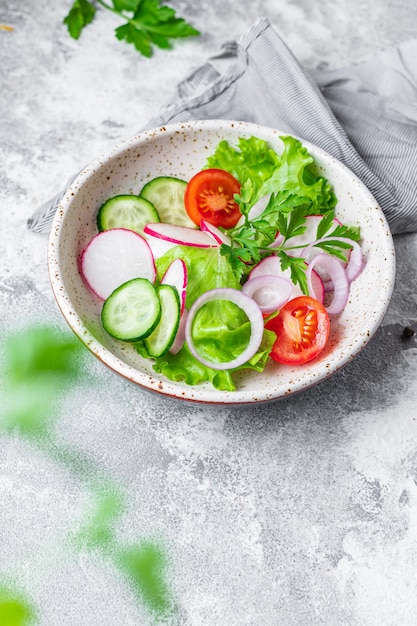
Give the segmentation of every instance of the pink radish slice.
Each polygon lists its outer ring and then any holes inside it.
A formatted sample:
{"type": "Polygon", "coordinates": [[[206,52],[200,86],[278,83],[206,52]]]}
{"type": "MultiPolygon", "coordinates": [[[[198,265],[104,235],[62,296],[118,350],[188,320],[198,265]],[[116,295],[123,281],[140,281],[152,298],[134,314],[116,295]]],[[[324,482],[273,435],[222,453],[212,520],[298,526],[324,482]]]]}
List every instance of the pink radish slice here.
{"type": "MultiPolygon", "coordinates": [[[[276,256],[272,255],[261,260],[251,271],[248,277],[248,281],[256,277],[264,275],[273,275],[282,277],[290,280],[293,287],[293,291],[290,299],[304,294],[298,285],[294,285],[291,280],[291,273],[290,269],[282,270],[280,259],[276,256]]],[[[323,304],[325,292],[322,279],[314,269],[311,273],[311,279],[314,290],[314,294],[309,294],[323,304]]]]}
{"type": "MultiPolygon", "coordinates": [[[[251,208],[247,217],[251,220],[259,217],[266,207],[270,199],[270,195],[266,195],[257,200],[256,202],[251,208]]],[[[238,220],[237,226],[240,226],[244,224],[244,215],[238,220]]]]}
{"type": "MultiPolygon", "coordinates": [[[[323,215],[310,215],[306,217],[305,223],[306,229],[304,233],[293,237],[287,240],[286,245],[290,247],[297,246],[295,250],[286,249],[287,253],[292,256],[303,256],[302,250],[317,240],[317,228],[323,217],[323,215]]],[[[336,217],[333,221],[334,228],[342,224],[336,217]]]]}
{"type": "Polygon", "coordinates": [[[216,242],[220,245],[224,243],[230,246],[231,242],[230,237],[215,226],[203,219],[202,219],[200,223],[200,228],[202,232],[206,232],[212,236],[216,242]]]}
{"type": "Polygon", "coordinates": [[[180,322],[176,336],[172,345],[168,352],[173,354],[177,354],[183,346],[185,341],[185,328],[188,316],[188,310],[184,307],[180,320],[180,322]]]}
{"type": "Polygon", "coordinates": [[[149,223],[144,228],[144,233],[160,239],[181,245],[205,248],[216,247],[219,245],[209,234],[193,228],[164,223],[149,223]]]}
{"type": "Polygon", "coordinates": [[[183,260],[178,258],[171,263],[164,274],[161,280],[161,284],[167,284],[176,288],[178,292],[180,300],[180,310],[182,315],[185,306],[186,296],[186,290],[188,277],[186,264],[183,260]]]}
{"type": "Polygon", "coordinates": [[[283,242],[285,238],[284,237],[284,236],[279,233],[276,236],[275,240],[267,247],[270,248],[278,248],[283,242]]]}
{"type": "Polygon", "coordinates": [[[178,244],[168,241],[164,240],[163,239],[146,234],[146,240],[152,252],[154,259],[158,259],[169,250],[178,244]]]}
{"type": "Polygon", "coordinates": [[[282,276],[272,275],[260,275],[252,278],[244,284],[242,291],[254,299],[263,313],[268,314],[278,310],[291,298],[293,291],[293,283],[288,279],[282,276]]]}
{"type": "Polygon", "coordinates": [[[145,278],[153,283],[156,276],[154,260],[151,250],[145,239],[137,233],[123,228],[116,228],[101,232],[94,236],[82,253],[80,261],[80,267],[81,273],[87,285],[98,297],[104,300],[120,285],[134,278],[145,278]]]}

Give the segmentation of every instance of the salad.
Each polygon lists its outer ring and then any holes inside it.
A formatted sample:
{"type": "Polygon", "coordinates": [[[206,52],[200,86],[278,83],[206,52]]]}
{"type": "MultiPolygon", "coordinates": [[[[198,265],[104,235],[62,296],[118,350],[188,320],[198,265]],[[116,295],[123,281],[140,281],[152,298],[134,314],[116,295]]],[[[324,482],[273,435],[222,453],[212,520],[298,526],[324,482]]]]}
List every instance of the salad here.
{"type": "Polygon", "coordinates": [[[359,227],[340,223],[335,214],[337,199],[328,180],[321,175],[313,158],[299,139],[282,135],[283,152],[278,154],[265,141],[256,137],[240,138],[236,146],[222,140],[202,168],[186,182],[170,175],[157,177],[145,184],[138,195],[122,194],[109,199],[100,207],[97,216],[97,234],[89,241],[80,258],[80,272],[87,286],[102,303],[101,319],[105,331],[115,339],[132,343],[140,355],[153,360],[154,370],[172,380],[194,385],[209,381],[218,390],[235,391],[234,372],[247,368],[261,372],[271,359],[283,365],[302,365],[319,356],[327,345],[332,316],[340,314],[348,302],[350,284],[360,273],[363,265],[359,227]]]}

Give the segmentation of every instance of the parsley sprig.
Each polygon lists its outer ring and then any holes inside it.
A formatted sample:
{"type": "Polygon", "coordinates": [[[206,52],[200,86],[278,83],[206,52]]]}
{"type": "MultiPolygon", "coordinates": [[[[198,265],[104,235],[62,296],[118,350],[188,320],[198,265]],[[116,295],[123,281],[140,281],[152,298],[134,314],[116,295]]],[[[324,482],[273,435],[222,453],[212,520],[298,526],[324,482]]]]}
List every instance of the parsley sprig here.
{"type": "Polygon", "coordinates": [[[146,57],[152,57],[154,45],[162,49],[172,48],[171,39],[200,35],[199,31],[186,22],[183,18],[177,17],[175,9],[160,4],[160,0],[111,0],[111,4],[100,0],[75,0],[68,14],[63,21],[67,26],[70,36],[75,39],[79,38],[84,28],[94,20],[98,6],[110,11],[120,17],[125,23],[115,29],[115,35],[117,39],[134,45],[137,51],[146,57]]]}
{"type": "MultiPolygon", "coordinates": [[[[278,256],[283,270],[289,269],[292,281],[300,286],[303,293],[308,294],[306,274],[307,264],[303,258],[295,256],[293,252],[300,246],[291,245],[292,238],[303,234],[307,229],[306,219],[312,212],[311,202],[307,198],[285,191],[272,193],[266,206],[260,215],[252,219],[249,218],[250,211],[256,200],[256,193],[250,178],[242,185],[240,194],[235,194],[234,199],[237,203],[243,217],[238,226],[227,232],[231,240],[231,244],[221,244],[220,253],[227,257],[232,268],[239,280],[250,272],[254,265],[264,258],[273,254],[278,256]],[[278,231],[282,238],[280,244],[272,249],[267,247],[275,240],[278,231]]],[[[318,224],[315,240],[322,240],[316,245],[328,253],[346,261],[346,251],[352,248],[347,239],[358,241],[360,237],[359,228],[335,224],[335,214],[333,209],[328,209],[318,224]]]]}

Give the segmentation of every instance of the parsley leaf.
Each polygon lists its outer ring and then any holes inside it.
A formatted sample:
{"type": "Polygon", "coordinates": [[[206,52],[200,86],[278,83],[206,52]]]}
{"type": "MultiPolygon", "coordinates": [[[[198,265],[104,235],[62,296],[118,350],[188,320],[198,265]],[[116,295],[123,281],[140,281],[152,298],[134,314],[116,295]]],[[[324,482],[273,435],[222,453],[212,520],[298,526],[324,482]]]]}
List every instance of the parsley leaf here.
{"type": "Polygon", "coordinates": [[[115,35],[117,39],[121,41],[123,40],[134,45],[137,51],[141,53],[144,56],[150,58],[152,55],[152,43],[151,39],[147,33],[136,28],[130,23],[128,23],[115,29],[115,35]]]}
{"type": "Polygon", "coordinates": [[[227,231],[231,241],[230,245],[221,245],[221,254],[227,257],[232,269],[240,281],[263,258],[274,254],[280,259],[281,269],[290,271],[292,281],[301,288],[303,293],[308,294],[306,274],[307,264],[303,258],[294,256],[296,249],[300,249],[300,255],[307,244],[305,239],[293,240],[307,232],[307,218],[312,215],[321,216],[315,233],[308,232],[308,242],[345,262],[349,256],[345,253],[353,247],[351,241],[360,241],[360,228],[340,224],[335,218],[336,197],[328,180],[321,175],[312,157],[300,141],[290,136],[282,136],[284,151],[279,155],[272,151],[266,142],[255,137],[240,139],[235,147],[224,140],[220,142],[215,152],[206,162],[206,167],[224,169],[234,175],[241,184],[240,194],[235,194],[234,199],[239,206],[242,218],[234,228],[227,231]],[[261,212],[251,210],[258,201],[264,202],[263,198],[268,199],[266,206],[261,212]],[[273,242],[275,247],[269,247],[273,242]]]}
{"type": "Polygon", "coordinates": [[[96,11],[95,4],[118,15],[125,23],[115,29],[115,35],[118,40],[133,44],[137,51],[144,56],[150,58],[153,53],[153,45],[163,49],[171,49],[171,39],[200,35],[199,31],[186,22],[183,18],[177,17],[175,9],[160,4],[160,0],[113,0],[111,5],[101,0],[75,0],[69,13],[64,19],[71,37],[78,39],[84,27],[93,21],[96,11]]]}
{"type": "Polygon", "coordinates": [[[308,289],[306,274],[307,264],[303,258],[289,256],[285,251],[281,250],[278,253],[278,257],[280,258],[281,266],[282,270],[290,269],[292,282],[299,285],[303,293],[307,296],[309,292],[308,289]]]}
{"type": "Polygon", "coordinates": [[[334,224],[334,209],[326,213],[320,221],[317,228],[316,239],[322,239],[334,224]]]}
{"type": "Polygon", "coordinates": [[[70,36],[75,39],[79,38],[83,28],[92,22],[95,16],[96,10],[95,6],[87,0],[75,0],[67,16],[64,18],[63,23],[67,25],[70,36]]]}

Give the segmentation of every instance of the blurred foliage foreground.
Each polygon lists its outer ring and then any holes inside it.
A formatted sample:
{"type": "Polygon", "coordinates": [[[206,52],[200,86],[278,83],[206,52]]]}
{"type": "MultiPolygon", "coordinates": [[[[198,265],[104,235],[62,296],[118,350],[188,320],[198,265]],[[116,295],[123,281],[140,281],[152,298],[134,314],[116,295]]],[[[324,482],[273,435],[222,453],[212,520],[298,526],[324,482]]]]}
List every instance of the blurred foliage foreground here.
{"type": "MultiPolygon", "coordinates": [[[[84,359],[86,352],[79,340],[71,333],[65,333],[48,326],[32,326],[4,338],[2,347],[3,357],[0,372],[2,388],[2,400],[0,408],[0,432],[5,436],[11,435],[22,437],[45,455],[53,458],[86,483],[90,495],[89,510],[85,515],[80,528],[76,529],[69,544],[76,550],[99,550],[101,555],[113,564],[123,576],[140,604],[146,608],[152,621],[164,621],[175,613],[175,607],[167,581],[167,559],[165,550],[161,544],[153,540],[143,539],[132,545],[120,545],[116,539],[115,528],[117,520],[125,506],[125,495],[120,487],[116,485],[87,459],[83,459],[78,452],[56,440],[54,430],[62,399],[84,379],[84,359]]],[[[21,589],[15,580],[0,569],[0,626],[26,626],[37,623],[43,608],[35,606],[28,593],[21,589]]],[[[58,614],[56,624],[61,622],[58,614]]]]}

